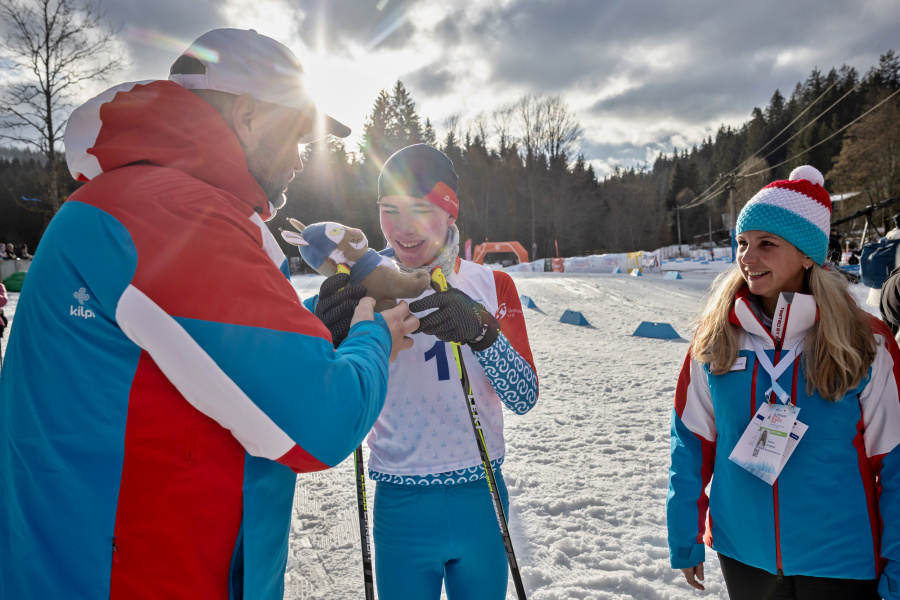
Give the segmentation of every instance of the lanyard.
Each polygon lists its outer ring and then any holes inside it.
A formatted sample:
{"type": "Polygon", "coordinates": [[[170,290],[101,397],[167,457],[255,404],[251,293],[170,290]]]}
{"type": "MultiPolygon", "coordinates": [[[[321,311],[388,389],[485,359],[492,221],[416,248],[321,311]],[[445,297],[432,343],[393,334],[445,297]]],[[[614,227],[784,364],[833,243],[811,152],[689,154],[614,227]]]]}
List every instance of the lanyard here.
{"type": "Polygon", "coordinates": [[[774,392],[783,404],[788,404],[791,400],[790,395],[780,386],[777,380],[793,363],[802,351],[804,340],[802,340],[791,349],[779,362],[775,367],[754,335],[750,335],[758,362],[769,375],[771,379],[771,387],[765,392],[765,396],[768,400],[770,393],[774,392]]]}

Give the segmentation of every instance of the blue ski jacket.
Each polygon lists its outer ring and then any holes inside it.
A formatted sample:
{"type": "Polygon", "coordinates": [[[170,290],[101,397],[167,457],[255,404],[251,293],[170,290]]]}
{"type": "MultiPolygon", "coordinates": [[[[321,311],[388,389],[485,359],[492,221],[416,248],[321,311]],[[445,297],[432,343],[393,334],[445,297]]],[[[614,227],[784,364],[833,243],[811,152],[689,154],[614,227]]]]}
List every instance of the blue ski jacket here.
{"type": "Polygon", "coordinates": [[[801,409],[797,419],[809,427],[773,486],[728,459],[732,451],[772,386],[769,376],[757,361],[752,337],[758,341],[773,364],[801,341],[816,321],[817,309],[813,296],[803,294],[781,295],[770,330],[762,323],[761,314],[745,288],[736,295],[730,320],[741,327],[739,358],[728,373],[715,375],[688,353],[679,376],[672,415],[671,454],[667,516],[671,567],[691,568],[704,560],[704,542],[716,551],[744,563],[774,573],[848,579],[880,579],[879,591],[884,598],[900,599],[900,397],[898,393],[900,350],[884,323],[873,318],[873,328],[878,346],[876,357],[859,386],[837,402],[826,401],[816,392],[807,395],[805,374],[799,356],[777,381],[801,409]]]}

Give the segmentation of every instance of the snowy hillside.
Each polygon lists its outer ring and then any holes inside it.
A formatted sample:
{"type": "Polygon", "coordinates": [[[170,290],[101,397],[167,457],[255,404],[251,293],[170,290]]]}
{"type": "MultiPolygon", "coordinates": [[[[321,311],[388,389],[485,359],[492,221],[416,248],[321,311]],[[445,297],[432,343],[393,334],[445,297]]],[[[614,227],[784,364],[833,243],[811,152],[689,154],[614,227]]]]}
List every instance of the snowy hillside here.
{"type": "MultiPolygon", "coordinates": [[[[686,341],[662,341],[630,336],[641,321],[668,321],[683,337],[689,336],[689,324],[715,274],[692,271],[684,280],[667,280],[658,275],[637,276],[603,274],[520,273],[513,276],[520,293],[532,297],[540,310],[524,309],[541,384],[539,405],[524,417],[505,412],[508,444],[504,473],[510,492],[512,536],[530,600],[727,598],[715,555],[707,553],[705,594],[687,587],[680,572],[669,569],[665,524],[670,414],[677,375],[687,349],[686,341]],[[582,312],[591,325],[590,329],[557,322],[566,308],[582,312]]],[[[363,598],[352,457],[333,470],[299,476],[286,579],[286,598],[294,600],[363,598]]],[[[295,277],[293,283],[304,298],[317,292],[321,277],[295,277]]],[[[18,294],[10,294],[7,316],[13,316],[18,294]]],[[[852,285],[856,297],[864,298],[867,288],[852,285]]],[[[370,500],[376,483],[368,481],[370,500]]],[[[511,583],[508,598],[516,598],[511,583]]]]}

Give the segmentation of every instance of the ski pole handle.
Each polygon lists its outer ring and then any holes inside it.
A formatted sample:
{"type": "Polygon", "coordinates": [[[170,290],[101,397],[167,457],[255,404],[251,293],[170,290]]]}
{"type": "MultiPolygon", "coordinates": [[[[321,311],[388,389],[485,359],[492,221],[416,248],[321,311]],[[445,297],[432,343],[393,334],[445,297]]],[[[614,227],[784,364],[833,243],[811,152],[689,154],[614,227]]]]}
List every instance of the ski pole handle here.
{"type": "Polygon", "coordinates": [[[440,291],[446,291],[449,286],[440,266],[437,266],[432,269],[431,273],[431,277],[432,281],[437,285],[440,291]]]}

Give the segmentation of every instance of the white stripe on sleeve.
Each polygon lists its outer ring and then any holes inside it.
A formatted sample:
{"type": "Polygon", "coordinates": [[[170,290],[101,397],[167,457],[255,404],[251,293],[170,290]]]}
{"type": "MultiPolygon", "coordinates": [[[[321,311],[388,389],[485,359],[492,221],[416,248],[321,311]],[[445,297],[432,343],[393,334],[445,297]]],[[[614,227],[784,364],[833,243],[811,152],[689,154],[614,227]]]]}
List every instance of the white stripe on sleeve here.
{"type": "Polygon", "coordinates": [[[682,421],[690,431],[702,437],[708,441],[713,442],[717,440],[717,432],[714,413],[708,381],[707,373],[699,362],[692,358],[691,365],[690,382],[686,391],[686,398],[685,407],[681,417],[682,421]]]}
{"type": "Polygon", "coordinates": [[[229,430],[247,451],[254,456],[275,460],[287,453],[295,445],[292,439],[241,390],[176,320],[169,315],[142,292],[130,284],[119,300],[116,311],[116,319],[125,334],[136,344],[147,352],[166,376],[191,405],[229,430]]]}

